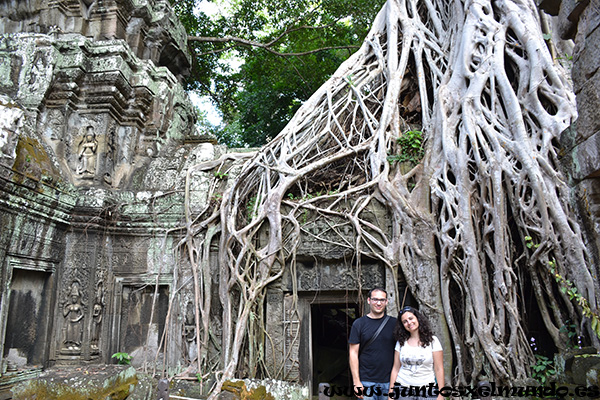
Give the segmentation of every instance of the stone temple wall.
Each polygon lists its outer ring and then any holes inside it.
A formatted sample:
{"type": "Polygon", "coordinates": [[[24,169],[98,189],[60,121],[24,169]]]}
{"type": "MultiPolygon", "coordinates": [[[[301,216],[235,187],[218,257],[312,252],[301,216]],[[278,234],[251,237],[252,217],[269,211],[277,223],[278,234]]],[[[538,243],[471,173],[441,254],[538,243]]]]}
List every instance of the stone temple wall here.
{"type": "MultiPolygon", "coordinates": [[[[23,369],[60,364],[109,363],[114,352],[128,352],[136,365],[182,367],[195,357],[194,289],[189,284],[191,272],[174,274],[175,267],[190,271],[178,247],[183,231],[186,176],[191,166],[200,161],[215,159],[228,150],[195,133],[195,112],[180,83],[191,65],[184,32],[166,0],[0,0],[0,367],[23,369]],[[166,350],[155,356],[164,336],[166,350]],[[176,291],[177,299],[170,310],[168,300],[176,291]]],[[[392,289],[398,285],[378,262],[363,259],[361,276],[350,276],[346,251],[337,245],[325,246],[307,236],[302,242],[296,271],[298,300],[291,296],[293,286],[289,272],[269,287],[266,298],[268,342],[266,358],[272,373],[283,371],[286,379],[309,383],[318,373],[324,381],[346,367],[316,360],[320,356],[347,362],[345,350],[337,354],[323,352],[337,349],[350,320],[360,314],[359,288],[382,286],[392,289]]],[[[597,248],[600,228],[600,122],[596,115],[600,102],[600,74],[597,61],[600,53],[600,15],[598,3],[590,0],[538,0],[539,5],[561,18],[563,38],[574,38],[573,79],[579,110],[577,125],[563,135],[564,157],[582,219],[587,222],[588,241],[597,248]]],[[[189,204],[193,213],[207,205],[207,189],[216,177],[208,172],[196,172],[190,176],[189,204]]],[[[308,216],[307,229],[313,236],[327,236],[327,226],[312,222],[308,216]]],[[[215,262],[210,265],[213,284],[217,288],[218,270],[215,262]]],[[[387,220],[384,209],[372,210],[375,220],[387,220]]]]}
{"type": "Polygon", "coordinates": [[[573,40],[574,45],[572,58],[564,55],[561,57],[571,72],[573,87],[576,97],[578,116],[576,123],[562,135],[563,155],[562,161],[573,189],[573,200],[579,213],[588,244],[588,248],[592,249],[591,255],[596,266],[600,265],[600,235],[600,164],[600,119],[597,114],[600,107],[600,27],[600,3],[596,0],[538,0],[538,4],[547,12],[555,16],[557,23],[557,33],[560,39],[573,40]]]}
{"type": "Polygon", "coordinates": [[[187,51],[187,38],[185,30],[172,12],[166,1],[156,0],[35,0],[28,1],[12,0],[0,0],[0,32],[9,33],[23,32],[61,35],[69,33],[95,41],[99,41],[119,39],[124,41],[133,54],[139,59],[150,60],[156,65],[165,66],[177,77],[187,73],[192,62],[187,51]]]}
{"type": "MultiPolygon", "coordinates": [[[[166,0],[67,1],[1,1],[0,8],[0,288],[0,363],[3,369],[21,369],[58,364],[110,363],[113,352],[129,352],[137,364],[182,366],[190,356],[186,337],[192,337],[183,310],[193,297],[191,291],[181,291],[171,324],[165,324],[169,297],[173,290],[173,266],[182,261],[176,249],[183,217],[184,191],[187,168],[199,161],[218,157],[225,149],[197,136],[195,129],[195,111],[180,83],[190,66],[185,33],[166,0]],[[163,333],[168,335],[167,360],[154,358],[163,333]]],[[[190,207],[196,211],[206,203],[207,173],[197,173],[190,189],[190,207]]]]}

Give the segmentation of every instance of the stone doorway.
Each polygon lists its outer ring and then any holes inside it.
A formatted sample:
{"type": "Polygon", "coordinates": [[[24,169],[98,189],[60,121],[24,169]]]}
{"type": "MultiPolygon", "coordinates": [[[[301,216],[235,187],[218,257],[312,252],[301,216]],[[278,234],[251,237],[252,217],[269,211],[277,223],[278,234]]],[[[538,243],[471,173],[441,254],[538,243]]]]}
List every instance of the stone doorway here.
{"type": "Polygon", "coordinates": [[[3,272],[3,278],[6,283],[0,293],[0,363],[6,369],[10,363],[12,369],[21,369],[35,365],[39,367],[47,365],[49,336],[52,329],[54,296],[54,281],[53,276],[54,264],[47,262],[16,257],[9,257],[7,265],[3,272]]]}
{"type": "MultiPolygon", "coordinates": [[[[157,291],[154,285],[124,285],[122,289],[120,311],[120,320],[119,351],[128,353],[132,358],[131,364],[138,367],[146,363],[153,365],[165,327],[165,322],[168,306],[168,300],[169,286],[160,284],[157,291]]],[[[159,363],[163,362],[161,357],[159,363]]]]}
{"type": "Polygon", "coordinates": [[[311,327],[313,363],[312,393],[318,393],[318,387],[320,383],[326,383],[332,386],[341,387],[352,387],[352,379],[349,367],[348,352],[348,340],[352,324],[360,315],[358,303],[350,302],[348,303],[319,303],[311,305],[311,327]]]}
{"type": "Polygon", "coordinates": [[[9,365],[20,368],[26,365],[43,364],[45,356],[43,339],[47,331],[49,311],[48,306],[50,304],[47,297],[48,293],[46,289],[49,273],[14,268],[12,276],[3,353],[3,358],[8,361],[9,365]]]}

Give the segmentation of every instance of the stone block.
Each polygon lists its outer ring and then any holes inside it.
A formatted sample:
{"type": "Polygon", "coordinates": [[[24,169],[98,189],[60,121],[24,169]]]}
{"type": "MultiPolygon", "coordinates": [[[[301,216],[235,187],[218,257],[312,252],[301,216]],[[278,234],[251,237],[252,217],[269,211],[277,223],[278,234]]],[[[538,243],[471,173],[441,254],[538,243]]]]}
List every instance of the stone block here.
{"type": "Polygon", "coordinates": [[[149,375],[145,374],[138,373],[138,383],[130,394],[127,398],[127,400],[157,400],[156,391],[157,393],[157,383],[156,379],[149,375]]]}
{"type": "Polygon", "coordinates": [[[268,379],[262,380],[246,379],[244,380],[233,380],[227,381],[223,384],[222,391],[217,397],[219,400],[242,399],[283,400],[304,400],[308,398],[308,387],[290,382],[268,379]]]}
{"type": "MultiPolygon", "coordinates": [[[[578,3],[582,9],[581,15],[577,17],[579,17],[581,21],[581,25],[579,30],[581,34],[588,36],[595,30],[600,27],[600,6],[599,8],[597,0],[580,0],[578,3]]],[[[576,15],[572,15],[572,18],[576,17],[576,15]]]]}
{"type": "Polygon", "coordinates": [[[591,386],[595,386],[600,387],[600,364],[596,365],[586,372],[586,384],[588,387],[591,386]]]}
{"type": "MultiPolygon", "coordinates": [[[[561,384],[570,384],[575,383],[574,370],[574,365],[578,364],[578,369],[583,364],[579,360],[594,356],[598,356],[596,348],[590,347],[585,347],[580,349],[568,349],[560,353],[555,354],[554,358],[554,362],[556,370],[556,376],[561,384]]],[[[585,372],[582,375],[585,380],[585,372]]]]}
{"type": "Polygon", "coordinates": [[[587,81],[585,85],[577,96],[577,107],[579,115],[577,121],[578,143],[589,138],[600,130],[600,118],[598,118],[598,110],[600,110],[600,73],[596,73],[592,78],[587,81]]]}
{"type": "Polygon", "coordinates": [[[596,371],[600,369],[600,354],[583,354],[581,355],[577,355],[574,357],[571,369],[571,373],[573,378],[573,382],[578,385],[587,385],[587,373],[592,370],[596,370],[596,371]]]}
{"type": "Polygon", "coordinates": [[[594,177],[597,176],[600,169],[600,153],[598,150],[600,147],[600,131],[590,138],[574,147],[570,154],[571,164],[569,165],[570,173],[573,179],[577,181],[590,177],[594,177]]]}
{"type": "Polygon", "coordinates": [[[12,389],[14,400],[37,399],[76,400],[103,400],[109,398],[113,400],[125,400],[133,390],[138,381],[135,369],[131,367],[111,365],[91,366],[85,368],[78,367],[66,368],[55,368],[45,371],[39,378],[23,382],[12,389]]]}
{"type": "Polygon", "coordinates": [[[597,75],[600,65],[598,61],[600,58],[600,29],[596,29],[587,36],[584,37],[582,42],[578,42],[576,47],[572,72],[573,88],[576,94],[580,93],[583,88],[588,85],[588,80],[593,79],[600,80],[600,79],[597,75]]]}
{"type": "MultiPolygon", "coordinates": [[[[573,21],[570,17],[572,13],[576,6],[576,0],[564,0],[559,2],[558,19],[558,33],[561,38],[565,40],[573,39],[577,30],[577,21],[573,21]]],[[[556,15],[558,14],[553,14],[546,10],[543,10],[552,15],[556,15]]]]}

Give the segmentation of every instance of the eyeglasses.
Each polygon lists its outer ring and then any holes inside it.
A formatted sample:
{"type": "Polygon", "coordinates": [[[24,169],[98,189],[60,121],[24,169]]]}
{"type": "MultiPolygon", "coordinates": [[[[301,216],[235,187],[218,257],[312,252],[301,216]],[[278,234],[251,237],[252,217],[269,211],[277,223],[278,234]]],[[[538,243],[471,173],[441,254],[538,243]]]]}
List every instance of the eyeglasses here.
{"type": "Polygon", "coordinates": [[[406,312],[409,312],[414,313],[416,311],[413,307],[409,306],[405,306],[405,307],[401,309],[399,313],[402,314],[406,312]]]}
{"type": "Polygon", "coordinates": [[[387,302],[387,299],[377,298],[370,298],[371,301],[377,303],[383,303],[387,302]]]}

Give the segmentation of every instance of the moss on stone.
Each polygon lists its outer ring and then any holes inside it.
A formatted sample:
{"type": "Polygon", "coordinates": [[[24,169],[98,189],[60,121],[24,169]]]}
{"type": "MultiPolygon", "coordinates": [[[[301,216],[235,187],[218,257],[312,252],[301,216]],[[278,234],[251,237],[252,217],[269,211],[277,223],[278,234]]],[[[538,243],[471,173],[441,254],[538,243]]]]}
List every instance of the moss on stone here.
{"type": "Polygon", "coordinates": [[[45,377],[29,380],[18,385],[13,388],[13,400],[43,399],[66,400],[125,400],[133,390],[138,381],[134,368],[129,368],[107,378],[104,374],[96,374],[92,371],[80,370],[81,374],[77,376],[71,375],[67,378],[45,377]]]}
{"type": "Polygon", "coordinates": [[[44,179],[44,181],[56,181],[60,180],[60,174],[54,166],[50,157],[42,145],[34,138],[23,137],[19,139],[16,148],[16,156],[13,169],[21,174],[14,174],[14,180],[18,183],[22,183],[25,177],[38,181],[44,179]]]}
{"type": "Polygon", "coordinates": [[[225,391],[233,393],[241,400],[275,400],[274,396],[266,391],[266,387],[262,385],[252,389],[248,390],[244,381],[225,381],[222,387],[222,391],[225,391]]]}

